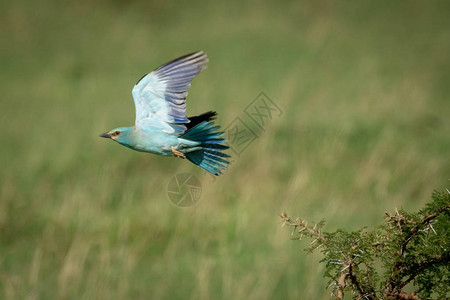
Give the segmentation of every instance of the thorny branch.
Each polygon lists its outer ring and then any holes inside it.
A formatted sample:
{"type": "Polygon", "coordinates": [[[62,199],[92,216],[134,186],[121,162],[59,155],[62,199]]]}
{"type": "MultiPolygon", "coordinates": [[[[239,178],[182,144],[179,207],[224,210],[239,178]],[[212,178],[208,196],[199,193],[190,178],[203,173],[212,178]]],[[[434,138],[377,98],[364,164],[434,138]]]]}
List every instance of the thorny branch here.
{"type": "Polygon", "coordinates": [[[287,225],[290,226],[294,226],[294,232],[298,226],[300,228],[298,232],[301,233],[306,230],[306,231],[310,233],[311,235],[316,237],[317,238],[310,243],[312,244],[318,239],[324,241],[325,241],[325,239],[321,234],[320,229],[321,228],[317,229],[317,224],[315,224],[313,228],[309,227],[308,226],[308,222],[304,220],[303,221],[299,218],[298,218],[294,220],[291,218],[285,213],[281,213],[280,216],[284,221],[282,225],[283,226],[287,225]]]}
{"type": "MultiPolygon", "coordinates": [[[[354,286],[358,291],[362,295],[363,295],[365,299],[376,299],[376,294],[373,288],[370,285],[369,291],[364,291],[362,285],[356,277],[355,272],[358,267],[353,258],[348,258],[344,263],[344,267],[341,271],[348,269],[348,272],[343,272],[339,278],[337,288],[336,295],[336,299],[343,299],[344,295],[343,291],[346,286],[346,280],[348,279],[350,280],[350,284],[354,286]]],[[[355,244],[352,248],[356,248],[355,244]]]]}
{"type": "MultiPolygon", "coordinates": [[[[394,214],[387,214],[389,218],[387,228],[392,228],[390,224],[394,223],[401,232],[385,230],[381,235],[386,240],[382,242],[378,240],[380,233],[369,234],[362,237],[361,246],[367,247],[376,253],[387,251],[386,255],[393,255],[394,261],[383,266],[388,270],[392,270],[381,282],[376,273],[372,276],[363,276],[363,272],[359,268],[361,263],[372,270],[375,262],[368,255],[366,260],[362,260],[358,254],[350,250],[350,256],[345,255],[337,262],[344,267],[334,275],[326,274],[333,280],[333,284],[336,289],[334,295],[336,299],[344,299],[344,290],[350,290],[357,299],[389,299],[420,300],[421,292],[430,293],[430,288],[419,283],[418,289],[413,292],[403,292],[405,287],[428,269],[441,266],[450,260],[450,253],[444,249],[443,253],[438,251],[434,255],[424,254],[423,250],[414,248],[408,249],[408,245],[412,240],[416,240],[425,227],[436,233],[432,225],[433,221],[442,214],[450,210],[448,198],[441,199],[437,210],[428,210],[428,216],[421,212],[422,218],[418,220],[407,214],[400,213],[397,209],[394,214]],[[414,256],[417,260],[409,260],[410,255],[414,256]],[[409,256],[404,255],[407,251],[411,252],[409,256]],[[394,249],[390,244],[394,241],[394,249]],[[393,237],[398,234],[398,240],[393,237]],[[369,238],[374,237],[375,241],[369,238]]],[[[340,247],[330,252],[349,253],[341,250],[346,246],[334,240],[336,236],[331,233],[321,234],[322,224],[315,224],[314,227],[309,227],[307,221],[299,218],[295,219],[290,218],[285,212],[280,215],[283,220],[283,225],[293,226],[293,232],[299,233],[301,238],[306,235],[314,240],[310,244],[318,242],[319,246],[324,246],[326,251],[322,252],[327,256],[333,247],[340,247]]],[[[349,246],[354,250],[361,245],[359,241],[349,246]]],[[[444,279],[449,276],[444,274],[444,279]]]]}
{"type": "Polygon", "coordinates": [[[405,251],[408,244],[412,238],[416,235],[420,228],[426,225],[430,224],[430,222],[443,212],[450,209],[450,204],[441,208],[437,211],[436,212],[425,217],[420,224],[418,224],[414,227],[412,229],[409,236],[408,236],[402,244],[400,251],[400,255],[402,255],[405,251]]]}
{"type": "MultiPolygon", "coordinates": [[[[420,262],[414,265],[414,272],[403,282],[401,282],[402,278],[412,271],[410,267],[406,267],[403,262],[399,260],[395,262],[393,268],[392,273],[393,275],[387,281],[385,287],[385,295],[388,296],[392,294],[392,291],[399,291],[417,276],[422,270],[431,265],[440,262],[442,259],[442,255],[428,261],[420,262]]],[[[431,225],[431,221],[450,208],[450,204],[442,207],[435,212],[424,217],[422,221],[412,228],[409,235],[406,237],[402,243],[400,250],[397,254],[400,256],[404,254],[406,250],[407,245],[423,226],[431,225]]],[[[448,254],[447,254],[444,259],[448,259],[448,254]]],[[[415,298],[403,298],[406,299],[417,299],[415,298]]]]}
{"type": "Polygon", "coordinates": [[[393,299],[410,300],[421,300],[421,298],[417,296],[415,292],[410,293],[400,292],[393,292],[385,296],[389,299],[393,299]]]}
{"type": "Polygon", "coordinates": [[[401,289],[414,279],[422,270],[432,265],[441,263],[445,262],[449,260],[449,256],[447,251],[447,255],[443,256],[444,255],[439,255],[436,257],[432,259],[420,262],[417,263],[414,268],[414,271],[411,270],[411,268],[405,268],[405,269],[404,273],[412,271],[412,273],[406,280],[402,282],[398,285],[399,289],[401,289]]]}

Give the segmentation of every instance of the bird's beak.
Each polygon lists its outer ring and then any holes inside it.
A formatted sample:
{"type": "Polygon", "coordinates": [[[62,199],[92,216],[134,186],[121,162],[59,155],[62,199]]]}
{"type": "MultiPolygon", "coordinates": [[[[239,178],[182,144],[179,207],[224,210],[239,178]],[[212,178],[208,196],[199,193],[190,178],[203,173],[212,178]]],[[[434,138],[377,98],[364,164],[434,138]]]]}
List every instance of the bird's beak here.
{"type": "Polygon", "coordinates": [[[99,136],[101,137],[106,138],[111,138],[111,135],[107,132],[103,133],[99,136]]]}

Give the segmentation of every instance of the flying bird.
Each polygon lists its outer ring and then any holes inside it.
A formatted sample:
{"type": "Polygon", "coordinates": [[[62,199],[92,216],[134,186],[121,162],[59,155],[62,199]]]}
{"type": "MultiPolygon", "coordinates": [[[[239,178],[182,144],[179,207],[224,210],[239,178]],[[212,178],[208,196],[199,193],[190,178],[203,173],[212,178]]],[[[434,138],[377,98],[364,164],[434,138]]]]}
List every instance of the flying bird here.
{"type": "Polygon", "coordinates": [[[162,65],[150,73],[146,74],[137,82],[132,91],[132,95],[135,103],[136,117],[134,126],[117,128],[100,135],[100,137],[109,138],[122,145],[137,151],[146,152],[164,156],[171,156],[186,159],[210,173],[218,176],[226,169],[230,162],[226,159],[231,157],[222,151],[230,148],[223,144],[227,142],[223,137],[225,133],[220,131],[220,126],[215,126],[213,121],[217,114],[213,110],[190,118],[186,114],[186,98],[193,78],[206,68],[209,60],[203,51],[198,51],[178,58],[162,65]]]}

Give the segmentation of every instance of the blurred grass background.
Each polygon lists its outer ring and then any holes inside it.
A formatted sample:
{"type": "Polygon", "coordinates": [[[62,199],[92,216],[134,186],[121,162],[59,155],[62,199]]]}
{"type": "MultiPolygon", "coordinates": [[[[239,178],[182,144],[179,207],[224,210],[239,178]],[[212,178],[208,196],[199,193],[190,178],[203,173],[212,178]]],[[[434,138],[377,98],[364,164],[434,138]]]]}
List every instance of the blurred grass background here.
{"type": "Polygon", "coordinates": [[[269,1],[175,2],[102,0],[104,1],[2,1],[0,13],[1,67],[0,230],[0,299],[329,299],[318,255],[307,256],[299,243],[290,241],[289,230],[280,227],[279,213],[283,211],[315,221],[326,218],[328,231],[340,228],[355,229],[380,223],[385,210],[397,207],[416,210],[428,200],[433,189],[444,189],[450,177],[450,34],[449,1],[269,1]],[[210,58],[209,69],[195,79],[187,101],[190,116],[209,110],[219,111],[219,123],[226,127],[263,90],[284,110],[284,114],[269,123],[264,133],[235,162],[229,171],[214,182],[186,161],[137,153],[99,138],[98,134],[116,127],[133,125],[135,112],[130,90],[140,77],[166,61],[203,48],[210,58]],[[179,172],[194,172],[203,180],[202,199],[192,208],[179,209],[169,202],[166,187],[170,179],[179,172]]]}

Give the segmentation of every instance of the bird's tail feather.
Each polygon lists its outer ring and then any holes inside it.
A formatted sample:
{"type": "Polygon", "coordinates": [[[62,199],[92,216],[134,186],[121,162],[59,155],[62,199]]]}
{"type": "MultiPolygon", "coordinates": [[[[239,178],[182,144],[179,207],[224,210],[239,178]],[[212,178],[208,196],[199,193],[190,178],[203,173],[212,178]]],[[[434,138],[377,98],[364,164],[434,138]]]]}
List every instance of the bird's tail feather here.
{"type": "Polygon", "coordinates": [[[227,170],[227,166],[231,163],[226,159],[231,157],[222,151],[226,150],[230,147],[222,144],[227,141],[221,137],[226,133],[218,131],[221,126],[214,126],[213,122],[204,121],[186,131],[181,137],[184,139],[200,143],[201,149],[186,154],[186,158],[206,171],[218,176],[218,175],[222,174],[222,171],[227,170]]]}

